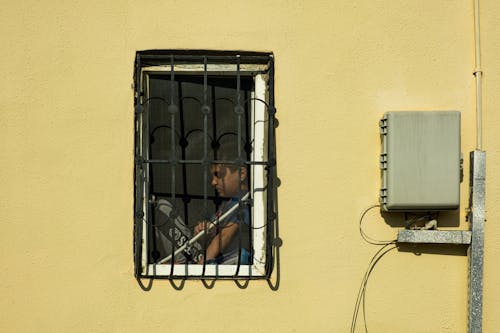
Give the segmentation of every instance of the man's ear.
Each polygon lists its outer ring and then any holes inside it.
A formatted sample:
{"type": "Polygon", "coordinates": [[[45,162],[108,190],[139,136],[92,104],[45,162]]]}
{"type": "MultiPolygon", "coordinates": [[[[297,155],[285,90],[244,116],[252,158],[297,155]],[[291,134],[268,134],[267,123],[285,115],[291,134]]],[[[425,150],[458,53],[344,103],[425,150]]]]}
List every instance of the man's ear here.
{"type": "Polygon", "coordinates": [[[247,168],[245,167],[241,167],[240,170],[240,181],[244,182],[247,178],[247,168]]]}

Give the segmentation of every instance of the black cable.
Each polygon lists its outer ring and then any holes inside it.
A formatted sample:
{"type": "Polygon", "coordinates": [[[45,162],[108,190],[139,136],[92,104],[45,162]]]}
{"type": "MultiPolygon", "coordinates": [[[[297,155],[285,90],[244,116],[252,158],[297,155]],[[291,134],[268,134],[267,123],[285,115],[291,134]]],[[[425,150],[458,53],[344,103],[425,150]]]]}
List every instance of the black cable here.
{"type": "Polygon", "coordinates": [[[373,238],[369,236],[363,231],[362,226],[362,222],[366,214],[372,209],[378,207],[380,207],[380,205],[373,205],[365,209],[360,218],[359,223],[359,230],[362,237],[367,243],[374,245],[385,245],[393,243],[396,240],[388,240],[390,241],[382,240],[378,240],[373,238]]]}

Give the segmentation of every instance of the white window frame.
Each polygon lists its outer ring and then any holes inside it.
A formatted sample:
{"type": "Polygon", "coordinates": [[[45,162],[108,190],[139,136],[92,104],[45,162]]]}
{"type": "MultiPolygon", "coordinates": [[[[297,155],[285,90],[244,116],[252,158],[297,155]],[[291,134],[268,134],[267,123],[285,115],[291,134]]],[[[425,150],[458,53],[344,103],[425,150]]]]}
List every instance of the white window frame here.
{"type": "MultiPolygon", "coordinates": [[[[258,64],[240,64],[240,75],[252,76],[254,80],[254,85],[251,97],[251,142],[253,142],[251,161],[264,162],[260,164],[254,164],[250,165],[251,179],[251,185],[249,191],[252,199],[251,214],[253,257],[253,265],[244,265],[208,264],[204,265],[196,264],[168,264],[159,264],[149,263],[147,251],[148,246],[147,227],[149,193],[147,182],[144,182],[142,193],[143,210],[145,218],[142,223],[142,253],[140,273],[143,277],[159,277],[182,278],[186,277],[221,278],[227,277],[240,278],[261,278],[266,277],[266,271],[268,256],[266,252],[268,248],[266,233],[267,215],[267,193],[266,162],[268,158],[268,121],[267,108],[269,97],[269,77],[267,73],[268,65],[258,64]]],[[[160,74],[171,75],[172,66],[158,66],[142,67],[141,72],[141,85],[148,85],[151,74],[160,74]]],[[[207,64],[207,75],[226,75],[235,76],[237,72],[235,64],[225,64],[219,65],[207,64]]],[[[199,75],[204,73],[204,64],[185,64],[183,65],[174,65],[172,70],[176,73],[199,75]]],[[[140,131],[139,144],[142,150],[144,137],[140,131]]],[[[149,175],[145,175],[148,180],[149,175]]]]}

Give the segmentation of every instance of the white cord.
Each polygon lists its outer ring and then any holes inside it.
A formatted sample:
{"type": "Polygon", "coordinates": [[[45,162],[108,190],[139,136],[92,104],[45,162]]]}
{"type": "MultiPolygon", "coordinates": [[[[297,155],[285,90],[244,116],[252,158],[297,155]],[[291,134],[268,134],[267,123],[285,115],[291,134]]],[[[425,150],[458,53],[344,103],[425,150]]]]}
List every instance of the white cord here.
{"type": "Polygon", "coordinates": [[[476,145],[478,150],[482,150],[482,86],[481,81],[482,77],[481,60],[480,35],[479,12],[479,0],[475,0],[474,7],[474,19],[475,41],[475,62],[476,66],[473,73],[476,79],[476,117],[477,139],[476,145]]]}

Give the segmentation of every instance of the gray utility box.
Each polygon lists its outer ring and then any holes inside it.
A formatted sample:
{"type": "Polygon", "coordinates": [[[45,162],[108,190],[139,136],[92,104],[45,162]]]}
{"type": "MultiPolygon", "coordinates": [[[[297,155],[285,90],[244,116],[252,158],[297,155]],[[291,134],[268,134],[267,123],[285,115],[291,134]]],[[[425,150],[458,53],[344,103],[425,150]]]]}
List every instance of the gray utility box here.
{"type": "Polygon", "coordinates": [[[382,185],[380,195],[381,208],[386,211],[434,211],[458,209],[460,197],[459,193],[461,156],[460,141],[460,111],[395,111],[385,113],[380,122],[380,126],[382,142],[382,150],[380,162],[382,173],[382,185]]]}

